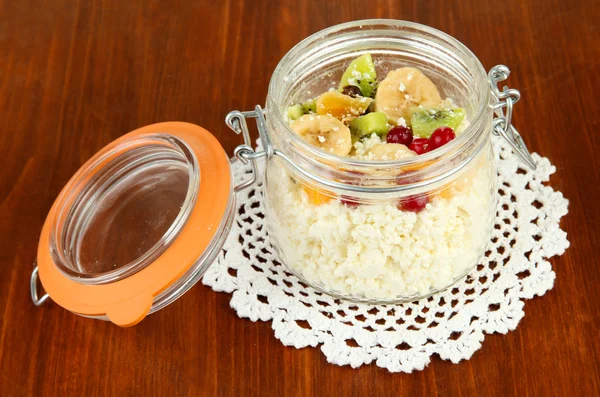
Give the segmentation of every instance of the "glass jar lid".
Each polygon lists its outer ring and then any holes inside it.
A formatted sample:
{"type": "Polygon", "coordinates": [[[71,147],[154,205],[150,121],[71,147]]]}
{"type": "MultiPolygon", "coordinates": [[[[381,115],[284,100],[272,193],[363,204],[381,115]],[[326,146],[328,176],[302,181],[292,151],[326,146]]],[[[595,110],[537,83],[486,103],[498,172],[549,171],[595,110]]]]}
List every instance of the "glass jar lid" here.
{"type": "Polygon", "coordinates": [[[123,326],[135,325],[147,315],[156,299],[171,287],[181,284],[182,276],[197,281],[219,251],[214,249],[215,241],[222,244],[223,229],[231,225],[225,218],[232,216],[233,189],[229,159],[216,138],[203,128],[189,123],[169,122],[146,126],[123,136],[105,147],[81,167],[59,194],[48,215],[43,228],[38,249],[38,270],[41,283],[53,300],[68,310],[85,316],[106,317],[115,324],[123,326]]]}

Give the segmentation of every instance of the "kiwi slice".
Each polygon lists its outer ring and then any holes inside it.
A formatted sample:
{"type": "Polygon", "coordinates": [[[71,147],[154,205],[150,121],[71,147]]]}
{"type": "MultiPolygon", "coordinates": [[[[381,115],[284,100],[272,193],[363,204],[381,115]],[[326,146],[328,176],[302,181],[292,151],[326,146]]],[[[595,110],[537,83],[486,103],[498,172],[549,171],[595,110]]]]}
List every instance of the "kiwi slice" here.
{"type": "Polygon", "coordinates": [[[388,120],[386,115],[381,112],[372,112],[352,120],[349,125],[353,142],[355,142],[365,137],[370,136],[374,133],[382,137],[388,132],[388,128],[387,124],[388,120]]]}
{"type": "Polygon", "coordinates": [[[417,109],[412,113],[411,120],[411,124],[414,136],[422,138],[428,138],[433,132],[437,128],[446,126],[452,128],[455,132],[465,117],[466,113],[463,108],[456,108],[454,109],[417,109]]]}
{"type": "Polygon", "coordinates": [[[362,96],[367,97],[373,97],[377,83],[377,73],[370,53],[365,54],[360,56],[352,61],[343,74],[339,88],[340,93],[347,85],[356,86],[361,90],[362,96]]]}
{"type": "Polygon", "coordinates": [[[292,121],[297,119],[303,115],[311,113],[316,113],[316,102],[313,98],[305,102],[293,105],[288,107],[287,111],[288,119],[292,121]]]}
{"type": "Polygon", "coordinates": [[[311,99],[301,104],[304,113],[306,114],[311,113],[316,113],[316,101],[313,99],[311,99]]]}
{"type": "Polygon", "coordinates": [[[304,113],[303,108],[301,104],[296,104],[291,106],[287,108],[287,113],[289,120],[295,120],[302,116],[304,113]]]}

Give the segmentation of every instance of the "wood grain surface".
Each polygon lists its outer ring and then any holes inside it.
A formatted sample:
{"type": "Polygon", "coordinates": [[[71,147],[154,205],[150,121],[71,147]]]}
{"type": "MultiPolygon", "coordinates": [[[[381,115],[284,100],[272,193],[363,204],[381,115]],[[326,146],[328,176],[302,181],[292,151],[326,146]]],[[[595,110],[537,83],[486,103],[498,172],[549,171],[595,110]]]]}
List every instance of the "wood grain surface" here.
{"type": "Polygon", "coordinates": [[[600,153],[600,4],[597,0],[413,1],[397,0],[305,1],[225,0],[124,1],[120,0],[0,0],[0,297],[0,396],[449,396],[600,396],[600,153]],[[509,83],[524,94],[515,111],[515,123],[532,150],[548,157],[558,168],[550,183],[570,200],[570,212],[562,223],[572,244],[565,255],[551,260],[557,276],[553,291],[525,303],[526,316],[513,333],[486,336],[483,347],[470,359],[457,365],[435,358],[425,370],[411,374],[392,374],[372,364],[356,369],[328,364],[319,349],[284,347],[273,335],[271,324],[240,319],[229,306],[230,297],[199,284],[172,305],[131,328],[121,329],[111,324],[78,317],[52,303],[36,309],[30,301],[28,284],[41,227],[49,208],[64,184],[85,160],[110,141],[135,128],[159,121],[180,120],[201,125],[214,132],[229,153],[242,141],[224,125],[224,116],[232,109],[246,110],[264,102],[270,76],[280,58],[300,39],[332,24],[373,17],[404,19],[430,25],[451,34],[471,48],[487,69],[502,62],[513,70],[509,83]]]}

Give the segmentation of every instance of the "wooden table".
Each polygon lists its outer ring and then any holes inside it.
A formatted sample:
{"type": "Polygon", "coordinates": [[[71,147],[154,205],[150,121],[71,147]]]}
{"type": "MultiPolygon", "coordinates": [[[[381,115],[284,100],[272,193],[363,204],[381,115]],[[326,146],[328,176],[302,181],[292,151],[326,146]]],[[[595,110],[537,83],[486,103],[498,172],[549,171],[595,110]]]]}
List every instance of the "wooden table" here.
{"type": "Polygon", "coordinates": [[[488,3],[466,0],[459,3],[420,1],[345,1],[309,0],[292,2],[237,0],[203,1],[31,0],[0,0],[0,159],[0,396],[293,396],[475,395],[488,396],[600,396],[600,265],[598,243],[600,236],[600,84],[599,5],[598,1],[514,0],[488,3]],[[513,70],[508,84],[522,91],[522,100],[516,107],[515,122],[532,150],[549,157],[558,168],[550,183],[570,200],[570,211],[562,224],[572,244],[565,255],[551,260],[557,276],[553,291],[525,303],[526,316],[513,333],[487,336],[481,349],[469,360],[456,365],[435,358],[425,370],[411,374],[392,374],[372,364],[355,369],[328,364],[319,350],[286,348],[274,337],[270,324],[239,319],[229,305],[230,296],[199,285],[169,307],[125,330],[111,324],[78,317],[52,303],[36,309],[30,301],[28,284],[42,222],[61,188],[85,160],[110,141],[140,126],[164,120],[181,120],[203,125],[218,137],[230,154],[241,139],[223,125],[226,112],[264,103],[269,78],[279,59],[300,39],[327,26],[355,19],[386,17],[416,21],[448,32],[471,48],[487,69],[502,62],[513,70]]]}

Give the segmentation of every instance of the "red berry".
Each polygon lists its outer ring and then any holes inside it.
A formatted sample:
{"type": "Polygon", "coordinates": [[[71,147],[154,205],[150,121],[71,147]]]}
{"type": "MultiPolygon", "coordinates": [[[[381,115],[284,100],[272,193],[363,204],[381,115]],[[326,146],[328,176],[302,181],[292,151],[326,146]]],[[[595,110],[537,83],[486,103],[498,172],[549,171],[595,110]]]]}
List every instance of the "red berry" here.
{"type": "Polygon", "coordinates": [[[402,126],[398,126],[391,129],[388,133],[386,138],[386,142],[389,143],[402,144],[407,146],[410,145],[413,140],[413,134],[412,130],[408,127],[402,126]]]}
{"type": "Polygon", "coordinates": [[[412,142],[408,147],[410,148],[409,149],[415,152],[419,155],[425,153],[429,151],[429,140],[425,138],[417,138],[412,141],[412,142]]]}
{"type": "Polygon", "coordinates": [[[424,209],[429,202],[429,198],[426,196],[408,196],[410,197],[402,198],[398,206],[400,210],[408,211],[417,213],[424,209]]]}
{"type": "Polygon", "coordinates": [[[455,133],[452,128],[448,127],[439,127],[433,132],[429,139],[430,141],[430,150],[436,149],[446,144],[455,138],[455,133]]]}
{"type": "Polygon", "coordinates": [[[350,196],[342,196],[340,202],[341,200],[342,205],[348,206],[348,207],[352,208],[356,208],[361,203],[357,201],[357,199],[349,197],[350,196]]]}

